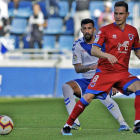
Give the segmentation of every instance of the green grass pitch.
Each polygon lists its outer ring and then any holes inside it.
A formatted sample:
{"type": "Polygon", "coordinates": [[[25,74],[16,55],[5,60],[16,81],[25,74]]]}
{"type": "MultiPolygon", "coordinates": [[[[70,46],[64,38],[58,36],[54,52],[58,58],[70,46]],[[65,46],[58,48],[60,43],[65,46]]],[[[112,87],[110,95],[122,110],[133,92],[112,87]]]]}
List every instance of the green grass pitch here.
{"type": "MultiPolygon", "coordinates": [[[[42,99],[34,98],[0,98],[0,115],[5,115],[10,116],[13,120],[14,124],[14,128],[12,132],[8,135],[3,135],[5,136],[0,135],[0,140],[130,140],[134,139],[135,140],[140,139],[140,135],[133,133],[129,131],[118,132],[119,124],[112,116],[103,104],[98,100],[93,100],[91,104],[86,108],[82,115],[80,115],[79,119],[81,123],[82,130],[72,130],[72,136],[64,136],[60,134],[60,130],[63,126],[68,118],[68,114],[65,107],[64,102],[62,98],[46,98],[42,99]]],[[[113,99],[117,102],[121,110],[126,121],[132,129],[133,128],[134,118],[134,99],[117,99],[113,99]]]]}

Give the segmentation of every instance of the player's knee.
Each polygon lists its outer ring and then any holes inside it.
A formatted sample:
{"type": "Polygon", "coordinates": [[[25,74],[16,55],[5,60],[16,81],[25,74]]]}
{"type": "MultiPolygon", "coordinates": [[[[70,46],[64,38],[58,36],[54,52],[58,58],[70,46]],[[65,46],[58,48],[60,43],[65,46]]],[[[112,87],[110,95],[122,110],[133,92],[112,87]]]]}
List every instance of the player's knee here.
{"type": "Polygon", "coordinates": [[[89,103],[91,102],[95,95],[94,94],[86,93],[88,94],[84,94],[84,96],[83,96],[85,100],[89,103]]]}
{"type": "Polygon", "coordinates": [[[71,86],[65,83],[65,84],[62,85],[62,87],[63,95],[68,93],[68,90],[70,93],[70,90],[73,95],[73,90],[71,86]]]}

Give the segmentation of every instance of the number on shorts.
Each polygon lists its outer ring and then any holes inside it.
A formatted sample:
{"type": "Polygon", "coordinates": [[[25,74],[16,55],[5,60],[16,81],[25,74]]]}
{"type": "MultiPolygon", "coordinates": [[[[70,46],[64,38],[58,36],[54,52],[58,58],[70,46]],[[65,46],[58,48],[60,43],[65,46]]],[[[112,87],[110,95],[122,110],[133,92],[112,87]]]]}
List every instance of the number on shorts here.
{"type": "Polygon", "coordinates": [[[96,82],[99,77],[99,75],[97,75],[93,78],[92,82],[96,82]]]}

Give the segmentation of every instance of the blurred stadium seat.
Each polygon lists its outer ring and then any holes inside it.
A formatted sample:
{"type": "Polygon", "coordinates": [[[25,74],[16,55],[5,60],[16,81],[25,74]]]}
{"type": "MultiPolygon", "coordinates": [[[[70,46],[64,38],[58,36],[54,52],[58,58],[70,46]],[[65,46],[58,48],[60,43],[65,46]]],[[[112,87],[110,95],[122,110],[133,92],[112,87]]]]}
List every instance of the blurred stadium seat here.
{"type": "Polygon", "coordinates": [[[76,1],[73,1],[72,4],[71,9],[71,13],[70,11],[71,14],[72,19],[73,18],[76,11],[76,1]]]}
{"type": "Polygon", "coordinates": [[[56,37],[52,35],[44,35],[43,38],[43,44],[42,48],[45,49],[54,49],[55,47],[55,45],[56,37]]]}
{"type": "Polygon", "coordinates": [[[22,34],[26,33],[27,21],[27,19],[19,18],[14,18],[12,21],[11,26],[10,33],[15,34],[22,34]]]}
{"type": "Polygon", "coordinates": [[[45,20],[47,18],[47,14],[46,5],[45,1],[41,1],[37,3],[41,6],[40,7],[42,12],[43,12],[45,20]]]}
{"type": "Polygon", "coordinates": [[[73,18],[69,18],[65,23],[66,29],[63,33],[66,34],[74,34],[74,23],[73,18]]]}
{"type": "Polygon", "coordinates": [[[32,6],[32,2],[30,1],[20,1],[19,3],[18,10],[17,8],[18,12],[16,13],[14,13],[14,9],[15,11],[14,7],[14,3],[12,2],[11,1],[8,5],[8,9],[9,17],[15,16],[16,17],[25,18],[29,18],[32,13],[33,13],[32,6]]]}
{"type": "Polygon", "coordinates": [[[59,50],[66,50],[71,51],[72,49],[72,48],[74,41],[74,37],[71,35],[60,35],[58,40],[59,48],[58,46],[59,50]]]}
{"type": "Polygon", "coordinates": [[[89,5],[89,9],[91,16],[92,19],[94,19],[94,12],[97,8],[98,9],[102,12],[104,9],[104,5],[103,1],[91,1],[89,5]]]}
{"type": "Polygon", "coordinates": [[[57,18],[53,17],[49,18],[48,19],[48,24],[46,25],[48,25],[46,29],[44,29],[44,34],[58,34],[62,33],[63,21],[63,19],[58,17],[57,18]]]}
{"type": "Polygon", "coordinates": [[[58,1],[59,10],[58,11],[58,15],[63,18],[66,16],[67,16],[67,15],[69,12],[69,5],[67,1],[58,1]]]}

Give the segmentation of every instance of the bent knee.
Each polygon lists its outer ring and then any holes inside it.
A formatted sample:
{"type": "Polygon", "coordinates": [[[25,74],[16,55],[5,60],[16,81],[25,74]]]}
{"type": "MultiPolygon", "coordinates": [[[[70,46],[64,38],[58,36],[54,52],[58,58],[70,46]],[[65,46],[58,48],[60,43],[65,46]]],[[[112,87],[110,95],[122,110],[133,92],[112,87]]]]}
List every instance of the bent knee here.
{"type": "Polygon", "coordinates": [[[90,103],[95,96],[94,94],[88,93],[87,94],[83,94],[85,95],[83,96],[85,100],[89,103],[90,103]]]}

